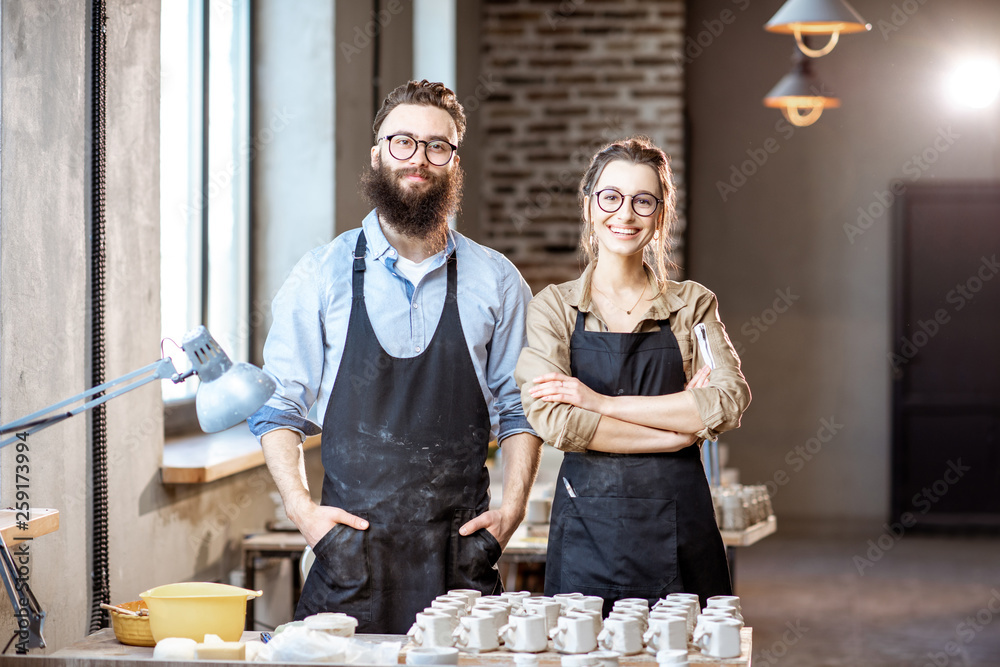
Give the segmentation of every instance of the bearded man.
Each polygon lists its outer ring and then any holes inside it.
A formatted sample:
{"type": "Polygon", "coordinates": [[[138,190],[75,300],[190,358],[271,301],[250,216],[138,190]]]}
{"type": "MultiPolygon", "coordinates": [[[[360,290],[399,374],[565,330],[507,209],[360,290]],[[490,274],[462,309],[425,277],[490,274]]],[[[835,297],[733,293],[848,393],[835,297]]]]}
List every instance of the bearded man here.
{"type": "Polygon", "coordinates": [[[265,368],[279,387],[267,405],[249,419],[289,516],[317,555],[303,588],[295,619],[327,610],[357,617],[358,632],[403,634],[434,597],[451,589],[475,589],[490,595],[502,590],[495,562],[524,514],[542,445],[525,420],[513,371],[524,340],[524,311],[532,293],[508,259],[448,228],[448,219],[459,208],[462,180],[458,153],[467,121],[455,94],[442,84],[424,81],[404,83],[389,94],[375,118],[370,170],[362,178],[362,191],[374,208],[360,225],[303,257],[273,301],[273,323],[264,348],[265,368]],[[324,475],[321,504],[312,500],[304,475],[302,439],[321,432],[324,475]],[[493,437],[503,448],[503,492],[501,508],[491,511],[486,455],[493,437]],[[321,426],[306,418],[315,403],[321,426]]]}

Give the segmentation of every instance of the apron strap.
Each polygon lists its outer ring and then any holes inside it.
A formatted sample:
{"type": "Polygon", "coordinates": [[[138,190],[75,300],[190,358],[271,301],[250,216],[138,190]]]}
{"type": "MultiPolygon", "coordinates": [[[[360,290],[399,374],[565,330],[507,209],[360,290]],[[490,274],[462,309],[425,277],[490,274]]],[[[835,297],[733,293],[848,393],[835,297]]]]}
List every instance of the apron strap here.
{"type": "Polygon", "coordinates": [[[366,242],[365,234],[362,230],[359,235],[353,257],[353,268],[352,285],[353,291],[352,295],[354,300],[363,300],[364,296],[364,281],[366,242]]]}

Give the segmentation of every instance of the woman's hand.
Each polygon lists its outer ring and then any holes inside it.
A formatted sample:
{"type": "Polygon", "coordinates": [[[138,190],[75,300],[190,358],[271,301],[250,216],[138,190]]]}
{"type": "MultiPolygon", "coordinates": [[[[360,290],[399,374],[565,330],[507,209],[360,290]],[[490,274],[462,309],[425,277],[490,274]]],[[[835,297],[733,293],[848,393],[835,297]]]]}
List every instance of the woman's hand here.
{"type": "Polygon", "coordinates": [[[534,386],[528,391],[533,398],[553,402],[562,402],[594,412],[604,414],[602,408],[607,397],[594,391],[588,387],[577,378],[554,372],[543,375],[533,380],[534,386]]]}
{"type": "Polygon", "coordinates": [[[711,369],[707,364],[697,371],[697,372],[685,386],[685,390],[688,390],[696,388],[703,388],[708,386],[711,372],[711,369]]]}

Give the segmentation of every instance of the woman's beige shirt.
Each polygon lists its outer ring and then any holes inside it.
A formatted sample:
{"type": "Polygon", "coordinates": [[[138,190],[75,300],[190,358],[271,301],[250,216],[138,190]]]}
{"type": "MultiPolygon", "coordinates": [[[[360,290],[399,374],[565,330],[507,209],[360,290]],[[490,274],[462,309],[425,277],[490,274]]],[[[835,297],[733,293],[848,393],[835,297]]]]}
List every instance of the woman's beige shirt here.
{"type": "MultiPolygon", "coordinates": [[[[533,399],[528,392],[534,378],[553,371],[570,375],[570,342],[576,321],[577,310],[585,313],[585,330],[590,331],[608,331],[607,325],[591,299],[590,284],[594,265],[590,264],[579,279],[558,285],[550,285],[537,294],[529,305],[526,322],[527,344],[520,354],[515,373],[527,419],[538,434],[548,443],[563,451],[584,451],[588,448],[601,418],[600,414],[566,404],[533,399]]],[[[657,294],[634,332],[659,331],[658,321],[668,320],[679,345],[685,376],[689,381],[694,372],[705,364],[694,338],[693,327],[701,322],[706,325],[709,343],[716,365],[710,376],[709,386],[691,390],[701,419],[705,426],[697,435],[704,439],[716,439],[720,433],[736,428],[751,398],[748,385],[740,370],[740,361],[718,316],[717,299],[711,291],[696,282],[667,281],[665,289],[657,294]]],[[[647,266],[647,275],[652,292],[656,291],[655,278],[647,266]]]]}

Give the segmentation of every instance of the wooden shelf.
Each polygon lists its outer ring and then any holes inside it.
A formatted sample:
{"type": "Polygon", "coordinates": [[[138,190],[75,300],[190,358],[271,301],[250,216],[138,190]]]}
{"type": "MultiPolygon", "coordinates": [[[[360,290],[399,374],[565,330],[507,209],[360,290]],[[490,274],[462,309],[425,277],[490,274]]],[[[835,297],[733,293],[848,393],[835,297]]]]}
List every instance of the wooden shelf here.
{"type": "Polygon", "coordinates": [[[777,528],[777,523],[775,515],[771,515],[766,521],[758,523],[742,531],[721,531],[724,543],[727,547],[732,546],[749,546],[776,532],[777,528]]]}
{"type": "MultiPolygon", "coordinates": [[[[201,435],[172,439],[165,443],[161,471],[163,484],[197,484],[210,482],[260,466],[265,464],[262,448],[246,425],[242,424],[217,434],[201,435]]],[[[306,439],[303,445],[306,450],[320,447],[320,436],[313,436],[306,439]]]]}
{"type": "Polygon", "coordinates": [[[30,508],[27,530],[17,527],[17,511],[13,509],[6,509],[0,510],[0,532],[5,543],[9,546],[20,540],[37,537],[57,531],[59,527],[59,510],[40,508],[30,508]]]}

